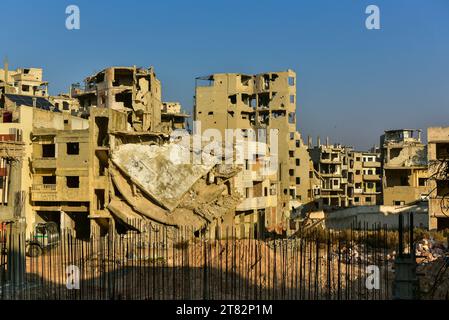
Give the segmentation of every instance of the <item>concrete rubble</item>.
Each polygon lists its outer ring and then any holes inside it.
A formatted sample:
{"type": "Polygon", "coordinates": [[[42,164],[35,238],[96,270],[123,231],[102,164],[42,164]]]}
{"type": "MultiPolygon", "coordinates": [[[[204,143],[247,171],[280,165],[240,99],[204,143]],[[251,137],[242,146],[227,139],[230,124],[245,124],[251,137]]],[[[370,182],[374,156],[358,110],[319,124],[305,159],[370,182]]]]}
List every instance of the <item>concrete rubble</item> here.
{"type": "Polygon", "coordinates": [[[229,180],[239,171],[234,168],[218,165],[216,158],[206,154],[202,154],[202,164],[196,164],[185,163],[178,155],[183,154],[191,155],[190,151],[175,143],[170,143],[161,146],[155,145],[128,144],[122,145],[113,152],[111,158],[112,165],[110,166],[113,186],[119,191],[121,197],[113,196],[108,208],[118,219],[138,229],[139,220],[143,218],[159,224],[176,227],[191,227],[195,232],[214,222],[221,222],[226,213],[232,214],[241,197],[229,191],[224,182],[229,180]]]}
{"type": "Polygon", "coordinates": [[[418,264],[426,264],[435,261],[444,256],[449,256],[448,244],[440,241],[436,241],[431,238],[429,239],[423,239],[416,243],[415,251],[416,259],[418,264]]]}

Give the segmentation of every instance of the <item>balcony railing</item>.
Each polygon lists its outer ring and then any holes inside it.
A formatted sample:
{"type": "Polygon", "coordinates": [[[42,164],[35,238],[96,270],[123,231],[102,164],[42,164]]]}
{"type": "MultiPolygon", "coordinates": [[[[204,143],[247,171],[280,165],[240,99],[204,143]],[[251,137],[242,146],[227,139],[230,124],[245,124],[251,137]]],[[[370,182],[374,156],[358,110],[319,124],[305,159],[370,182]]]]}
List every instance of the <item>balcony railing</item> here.
{"type": "Polygon", "coordinates": [[[33,184],[32,186],[32,190],[35,191],[56,191],[56,184],[33,184]]]}

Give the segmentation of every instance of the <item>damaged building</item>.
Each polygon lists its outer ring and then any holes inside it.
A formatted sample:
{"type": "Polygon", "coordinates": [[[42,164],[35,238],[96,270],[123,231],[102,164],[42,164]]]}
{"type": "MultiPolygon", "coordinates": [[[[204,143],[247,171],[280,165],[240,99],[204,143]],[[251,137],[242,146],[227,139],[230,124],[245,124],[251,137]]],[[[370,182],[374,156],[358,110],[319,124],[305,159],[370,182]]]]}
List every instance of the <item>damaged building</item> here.
{"type": "Polygon", "coordinates": [[[436,229],[441,230],[449,228],[449,127],[432,127],[427,130],[428,144],[429,178],[428,182],[431,191],[429,199],[429,229],[433,230],[436,229]]]}
{"type": "MultiPolygon", "coordinates": [[[[301,142],[301,138],[296,129],[296,75],[294,71],[288,70],[284,72],[273,72],[251,75],[233,73],[215,74],[197,78],[195,95],[194,118],[201,126],[201,133],[211,128],[218,129],[224,138],[226,129],[241,129],[244,133],[253,130],[266,129],[268,142],[271,128],[278,131],[278,163],[277,176],[272,178],[270,184],[262,188],[262,194],[269,194],[270,190],[278,189],[276,207],[271,207],[268,213],[265,207],[266,227],[270,230],[275,230],[283,232],[288,230],[292,212],[315,200],[314,193],[310,187],[307,147],[301,142]]],[[[251,190],[245,191],[250,195],[259,193],[260,186],[256,183],[251,190]]],[[[259,206],[255,205],[253,209],[260,210],[259,206]]]]}
{"type": "Polygon", "coordinates": [[[82,238],[95,234],[103,235],[111,231],[126,232],[131,230],[144,231],[150,225],[163,225],[178,228],[185,227],[199,233],[233,220],[235,209],[240,200],[231,183],[238,170],[212,162],[200,166],[173,163],[172,154],[178,145],[169,141],[169,133],[176,129],[185,129],[188,114],[182,111],[180,104],[175,102],[161,103],[161,85],[152,68],[146,69],[131,67],[112,67],[85,79],[86,87],[74,86],[69,94],[56,96],[23,95],[19,89],[15,91],[10,88],[9,73],[3,73],[4,84],[0,97],[1,108],[2,186],[2,209],[0,213],[0,221],[22,219],[28,235],[38,222],[55,222],[62,229],[72,230],[77,237],[82,238]]]}
{"type": "Polygon", "coordinates": [[[318,172],[321,178],[321,198],[324,210],[337,210],[341,208],[356,206],[377,205],[381,203],[381,165],[380,154],[376,152],[355,151],[352,147],[329,143],[329,138],[326,138],[326,143],[322,145],[319,136],[316,145],[312,146],[311,140],[309,138],[309,152],[314,165],[314,169],[318,172]]]}
{"type": "Polygon", "coordinates": [[[380,142],[382,155],[383,185],[383,205],[390,205],[399,206],[408,205],[425,199],[429,196],[430,188],[427,181],[428,177],[427,146],[421,142],[421,130],[407,129],[400,129],[398,130],[387,130],[381,137],[380,142]]]}

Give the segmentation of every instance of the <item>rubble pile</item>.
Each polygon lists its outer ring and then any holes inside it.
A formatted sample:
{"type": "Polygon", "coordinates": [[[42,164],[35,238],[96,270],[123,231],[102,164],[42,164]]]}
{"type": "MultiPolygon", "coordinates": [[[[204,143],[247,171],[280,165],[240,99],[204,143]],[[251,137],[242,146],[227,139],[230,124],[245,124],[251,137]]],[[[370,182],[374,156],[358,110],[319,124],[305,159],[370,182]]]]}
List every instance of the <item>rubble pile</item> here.
{"type": "Polygon", "coordinates": [[[415,247],[415,252],[416,260],[418,264],[424,264],[432,262],[448,254],[449,254],[448,244],[440,241],[436,241],[431,238],[429,239],[423,239],[418,242],[415,247]]]}
{"type": "Polygon", "coordinates": [[[175,143],[168,143],[163,145],[123,144],[112,152],[110,167],[111,180],[114,189],[118,191],[112,198],[107,208],[113,215],[124,223],[135,229],[142,231],[141,220],[146,220],[153,223],[173,227],[190,227],[194,231],[201,230],[212,223],[222,221],[226,215],[232,213],[240,201],[240,197],[233,192],[230,180],[238,173],[238,169],[232,166],[224,166],[219,164],[217,159],[205,153],[201,154],[202,162],[198,164],[189,162],[193,151],[175,143]]]}

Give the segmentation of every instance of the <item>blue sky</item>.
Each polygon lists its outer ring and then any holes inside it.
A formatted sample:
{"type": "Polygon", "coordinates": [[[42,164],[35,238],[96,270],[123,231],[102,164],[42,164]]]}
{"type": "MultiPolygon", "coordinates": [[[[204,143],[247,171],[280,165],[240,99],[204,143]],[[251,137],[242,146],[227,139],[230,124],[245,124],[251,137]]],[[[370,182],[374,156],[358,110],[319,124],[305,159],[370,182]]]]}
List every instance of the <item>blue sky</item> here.
{"type": "Polygon", "coordinates": [[[297,73],[298,129],[305,136],[330,136],[332,141],[367,148],[377,143],[383,130],[397,128],[423,128],[449,125],[449,1],[445,0],[381,0],[251,1],[145,1],[134,0],[120,1],[42,0],[38,1],[2,0],[2,26],[0,30],[0,57],[8,56],[11,68],[31,66],[44,68],[44,76],[50,83],[50,92],[54,94],[68,90],[70,83],[78,82],[94,72],[111,65],[153,66],[163,85],[163,99],[180,101],[187,110],[192,109],[195,77],[218,72],[256,73],[294,69],[297,73]],[[78,5],[81,12],[81,30],[70,31],[65,28],[65,7],[70,4],[78,5]],[[367,30],[365,26],[365,9],[370,3],[380,7],[381,30],[367,30]]]}

